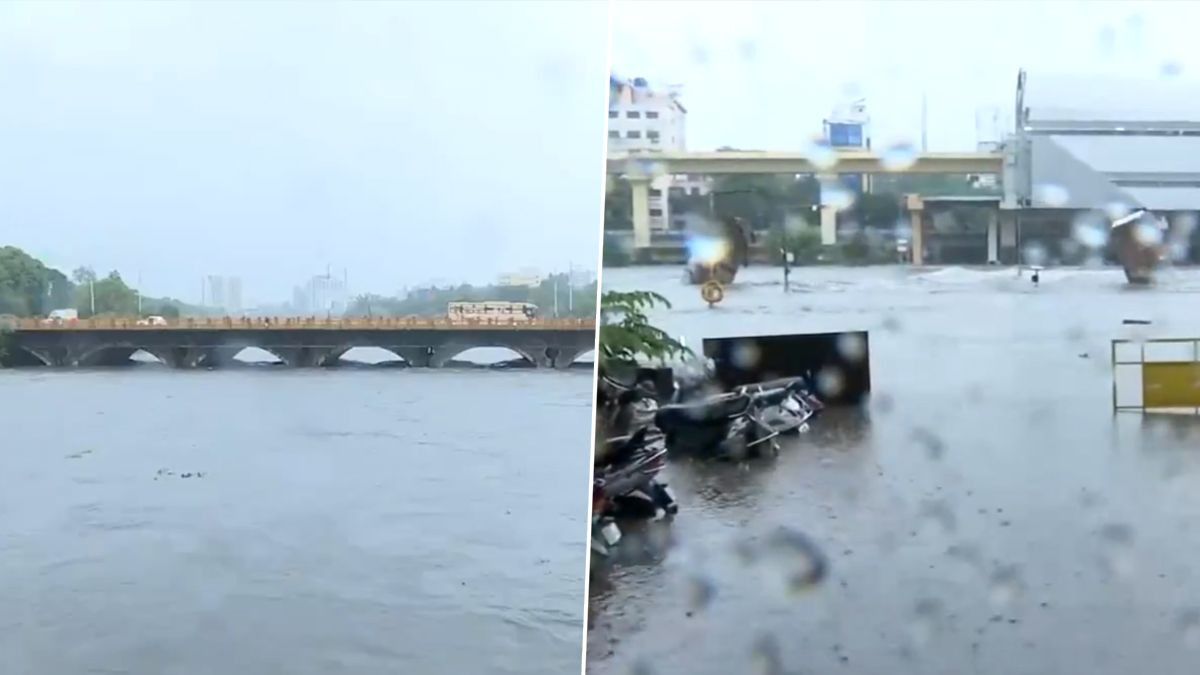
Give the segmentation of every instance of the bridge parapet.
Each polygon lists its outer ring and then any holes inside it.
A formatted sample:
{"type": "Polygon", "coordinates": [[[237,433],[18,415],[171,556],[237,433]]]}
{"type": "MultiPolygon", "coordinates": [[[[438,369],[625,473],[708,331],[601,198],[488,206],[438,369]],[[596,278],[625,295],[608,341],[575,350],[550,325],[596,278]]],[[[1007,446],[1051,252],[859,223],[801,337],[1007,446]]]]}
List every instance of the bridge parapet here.
{"type": "Polygon", "coordinates": [[[457,331],[486,330],[538,331],[543,330],[570,331],[595,331],[596,324],[593,319],[553,318],[526,320],[498,319],[451,319],[440,317],[411,316],[407,317],[371,317],[349,318],[295,317],[263,318],[224,317],[185,318],[168,320],[164,323],[151,323],[142,319],[127,317],[111,317],[67,320],[47,319],[18,319],[15,331],[46,330],[79,331],[110,330],[143,330],[150,331],[173,330],[443,330],[457,331]]]}

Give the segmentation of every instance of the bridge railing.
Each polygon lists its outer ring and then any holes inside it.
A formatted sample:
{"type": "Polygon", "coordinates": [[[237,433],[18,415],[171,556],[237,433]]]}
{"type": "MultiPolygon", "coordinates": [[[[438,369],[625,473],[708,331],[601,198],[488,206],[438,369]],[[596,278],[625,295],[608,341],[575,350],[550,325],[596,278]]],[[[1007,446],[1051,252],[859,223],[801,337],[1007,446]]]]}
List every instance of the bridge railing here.
{"type": "Polygon", "coordinates": [[[267,317],[257,318],[237,317],[188,317],[153,323],[143,319],[128,317],[110,317],[66,320],[34,318],[18,319],[16,330],[299,330],[321,329],[330,330],[498,330],[595,330],[595,321],[591,319],[565,318],[541,318],[529,320],[503,319],[452,319],[441,317],[410,316],[406,317],[365,317],[343,318],[313,317],[267,317]]]}

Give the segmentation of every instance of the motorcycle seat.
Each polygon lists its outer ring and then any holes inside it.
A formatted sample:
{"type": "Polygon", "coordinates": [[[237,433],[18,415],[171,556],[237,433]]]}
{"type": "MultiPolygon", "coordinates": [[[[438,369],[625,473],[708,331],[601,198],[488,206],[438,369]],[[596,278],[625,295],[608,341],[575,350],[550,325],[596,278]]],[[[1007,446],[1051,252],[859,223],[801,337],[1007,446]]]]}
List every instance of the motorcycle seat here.
{"type": "Polygon", "coordinates": [[[695,401],[665,405],[658,410],[655,417],[656,424],[662,429],[701,424],[716,424],[723,423],[732,418],[746,413],[750,406],[752,398],[744,393],[729,393],[695,401]]]}

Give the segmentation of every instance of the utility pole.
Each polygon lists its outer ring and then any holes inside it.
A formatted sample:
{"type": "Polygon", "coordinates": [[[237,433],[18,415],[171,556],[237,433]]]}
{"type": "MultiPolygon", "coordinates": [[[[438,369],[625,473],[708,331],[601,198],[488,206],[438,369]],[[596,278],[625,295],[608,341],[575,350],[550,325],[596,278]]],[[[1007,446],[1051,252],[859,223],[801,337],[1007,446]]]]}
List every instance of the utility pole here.
{"type": "Polygon", "coordinates": [[[568,299],[568,313],[573,314],[574,277],[573,274],[573,263],[569,263],[568,272],[568,290],[569,294],[568,299]]]}
{"type": "Polygon", "coordinates": [[[553,282],[554,304],[554,315],[557,319],[559,315],[559,308],[558,285],[558,278],[556,275],[553,282]]]}
{"type": "Polygon", "coordinates": [[[94,279],[90,279],[89,282],[90,306],[91,316],[94,317],[96,312],[95,301],[94,285],[95,283],[94,279]]]}
{"type": "Polygon", "coordinates": [[[923,92],[922,95],[921,122],[921,149],[922,153],[928,153],[927,134],[928,125],[927,122],[927,94],[923,92]]]}
{"type": "Polygon", "coordinates": [[[141,290],[142,281],[140,271],[137,278],[136,298],[137,296],[137,312],[139,319],[142,315],[143,308],[142,303],[142,294],[141,290]]]}

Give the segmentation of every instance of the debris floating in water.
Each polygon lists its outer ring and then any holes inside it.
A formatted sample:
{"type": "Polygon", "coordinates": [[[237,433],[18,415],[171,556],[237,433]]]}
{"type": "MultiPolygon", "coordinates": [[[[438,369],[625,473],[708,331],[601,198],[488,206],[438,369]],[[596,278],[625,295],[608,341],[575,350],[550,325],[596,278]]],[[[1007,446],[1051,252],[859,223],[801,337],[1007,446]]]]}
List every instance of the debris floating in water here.
{"type": "Polygon", "coordinates": [[[1128,325],[1149,325],[1152,323],[1150,320],[1134,319],[1124,319],[1121,324],[1128,325]]]}

